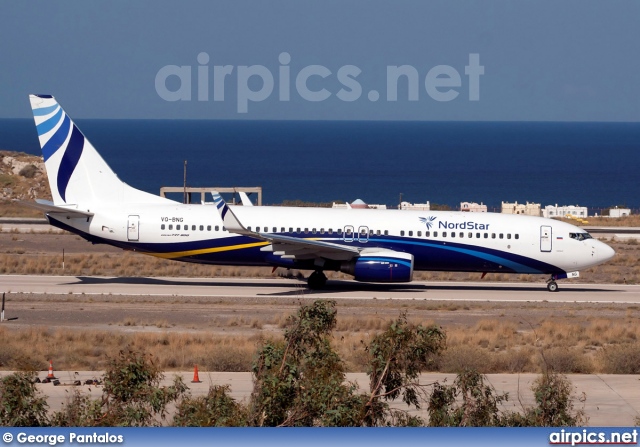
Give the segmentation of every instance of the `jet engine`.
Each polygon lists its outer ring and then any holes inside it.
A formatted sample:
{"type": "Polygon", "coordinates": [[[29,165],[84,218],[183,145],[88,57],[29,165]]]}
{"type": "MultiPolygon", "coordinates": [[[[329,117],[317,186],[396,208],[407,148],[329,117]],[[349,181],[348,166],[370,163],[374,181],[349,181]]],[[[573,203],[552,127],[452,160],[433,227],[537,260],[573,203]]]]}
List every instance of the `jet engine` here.
{"type": "Polygon", "coordinates": [[[376,251],[362,253],[358,258],[341,264],[340,271],[354,276],[354,280],[365,282],[381,282],[385,283],[398,282],[410,282],[412,278],[414,262],[413,255],[406,253],[387,250],[378,250],[376,251]]]}

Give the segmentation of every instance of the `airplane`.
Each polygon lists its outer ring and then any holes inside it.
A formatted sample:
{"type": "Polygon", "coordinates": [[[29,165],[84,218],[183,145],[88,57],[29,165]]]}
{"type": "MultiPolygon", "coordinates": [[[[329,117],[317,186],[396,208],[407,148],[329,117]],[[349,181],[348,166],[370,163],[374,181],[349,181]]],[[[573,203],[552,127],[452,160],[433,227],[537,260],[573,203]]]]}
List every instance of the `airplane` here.
{"type": "Polygon", "coordinates": [[[560,221],[532,216],[444,211],[303,208],[297,207],[228,205],[217,192],[212,192],[214,203],[184,204],[136,189],[121,181],[58,103],[52,95],[29,95],[53,200],[24,203],[43,211],[51,225],[76,234],[93,243],[102,243],[166,259],[204,264],[278,267],[311,271],[307,281],[311,289],[323,288],[327,280],[324,271],[341,271],[361,282],[386,283],[411,282],[414,271],[448,271],[490,273],[516,273],[548,275],[547,290],[558,291],[557,279],[579,277],[579,271],[605,262],[614,256],[614,250],[579,227],[560,221]]]}

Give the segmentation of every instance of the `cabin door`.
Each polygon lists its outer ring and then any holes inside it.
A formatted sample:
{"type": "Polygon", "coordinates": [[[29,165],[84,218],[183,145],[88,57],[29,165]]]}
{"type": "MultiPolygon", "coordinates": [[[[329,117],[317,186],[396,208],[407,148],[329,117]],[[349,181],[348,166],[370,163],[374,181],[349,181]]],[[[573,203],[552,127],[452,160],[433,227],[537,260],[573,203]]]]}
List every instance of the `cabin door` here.
{"type": "Polygon", "coordinates": [[[541,252],[551,252],[552,248],[552,226],[540,226],[540,248],[541,252]]]}
{"type": "Polygon", "coordinates": [[[139,241],[139,215],[128,215],[128,224],[127,231],[128,241],[139,241]]]}

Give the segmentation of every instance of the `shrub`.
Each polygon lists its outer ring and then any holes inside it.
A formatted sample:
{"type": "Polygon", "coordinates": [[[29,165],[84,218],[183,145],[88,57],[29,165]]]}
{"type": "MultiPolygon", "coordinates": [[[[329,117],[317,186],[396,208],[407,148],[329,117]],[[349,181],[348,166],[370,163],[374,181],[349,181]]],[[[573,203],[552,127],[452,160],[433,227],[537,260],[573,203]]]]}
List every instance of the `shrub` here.
{"type": "Polygon", "coordinates": [[[609,346],[602,349],[598,354],[598,359],[601,365],[601,369],[604,373],[615,374],[640,374],[640,343],[634,343],[609,346]]]}
{"type": "Polygon", "coordinates": [[[25,166],[19,171],[19,175],[29,179],[33,179],[38,172],[38,168],[35,165],[31,164],[25,166]]]}
{"type": "Polygon", "coordinates": [[[483,373],[487,373],[491,372],[491,362],[489,354],[481,348],[465,345],[457,345],[459,346],[448,347],[442,354],[438,362],[438,370],[442,372],[453,373],[461,373],[466,370],[482,371],[483,373]]]}
{"type": "Polygon", "coordinates": [[[543,364],[541,369],[545,370],[547,368],[556,373],[582,373],[587,374],[593,372],[593,366],[589,358],[583,353],[582,349],[576,348],[568,349],[560,347],[542,351],[542,360],[543,364]]]}
{"type": "Polygon", "coordinates": [[[35,384],[36,372],[17,372],[0,379],[0,426],[29,427],[37,427],[49,425],[47,414],[47,407],[46,398],[38,392],[35,384]]]}
{"type": "Polygon", "coordinates": [[[206,396],[194,398],[188,397],[183,398],[177,406],[176,410],[176,414],[173,421],[173,426],[190,427],[238,427],[247,425],[247,409],[233,399],[229,396],[230,388],[227,384],[223,386],[211,386],[206,396]]]}

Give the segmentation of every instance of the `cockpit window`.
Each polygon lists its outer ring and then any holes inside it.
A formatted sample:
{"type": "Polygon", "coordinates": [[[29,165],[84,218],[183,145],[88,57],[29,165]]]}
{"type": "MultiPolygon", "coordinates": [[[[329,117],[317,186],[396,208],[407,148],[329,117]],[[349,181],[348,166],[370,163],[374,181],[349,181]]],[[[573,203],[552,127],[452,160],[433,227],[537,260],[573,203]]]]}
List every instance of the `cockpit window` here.
{"type": "Polygon", "coordinates": [[[575,239],[579,241],[585,240],[587,239],[591,239],[592,237],[589,233],[585,232],[583,233],[571,233],[569,234],[570,238],[575,239]]]}

